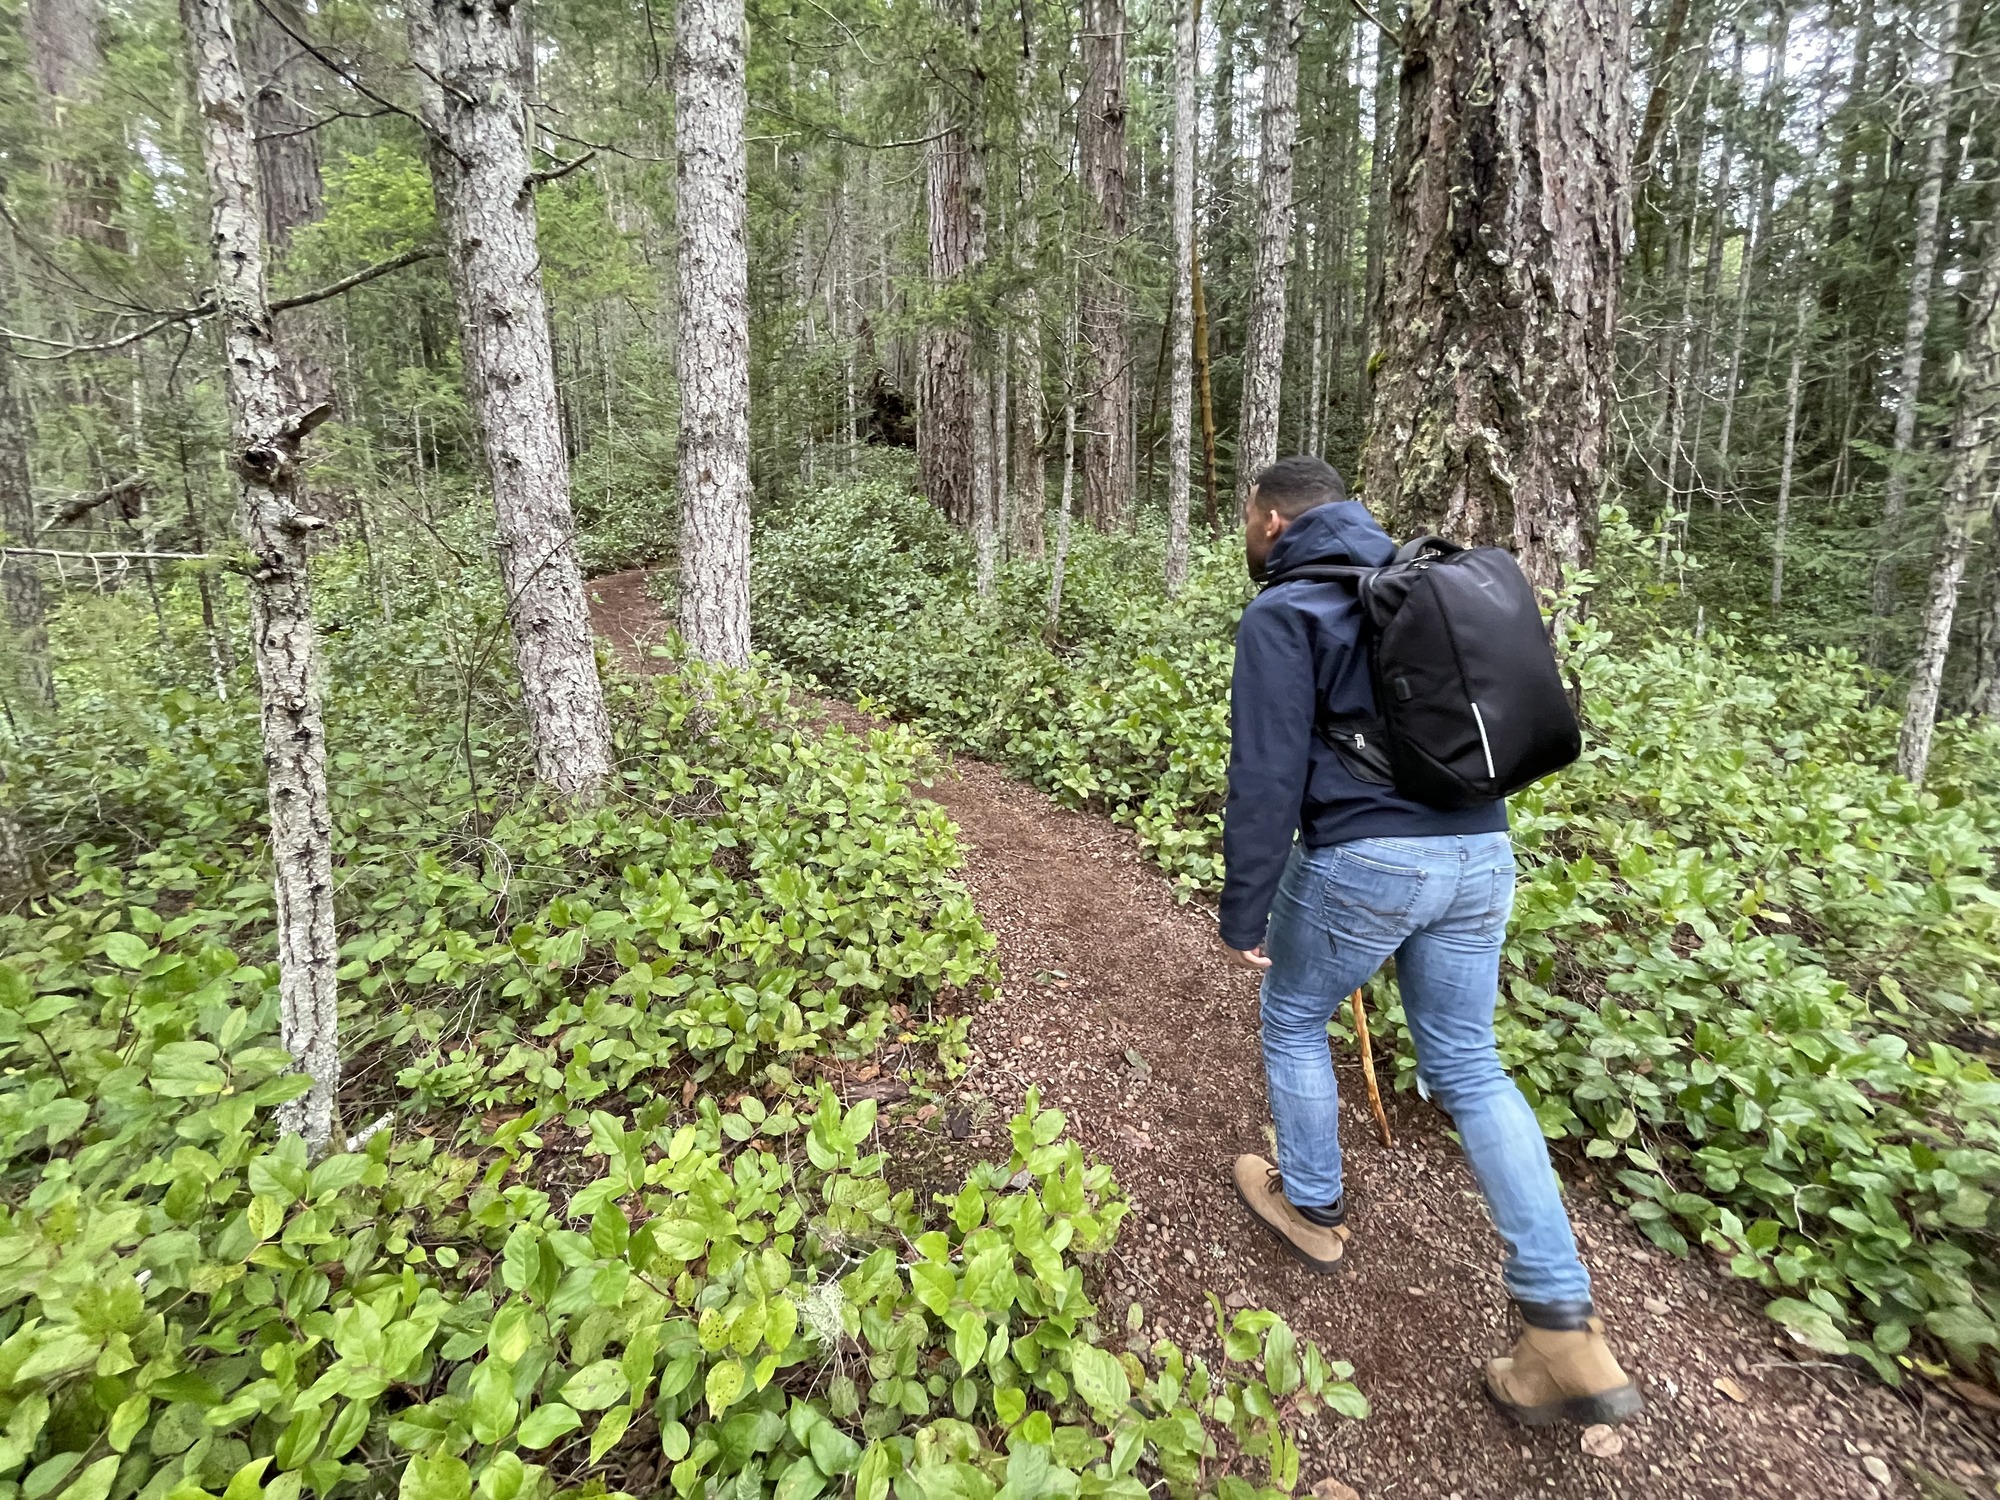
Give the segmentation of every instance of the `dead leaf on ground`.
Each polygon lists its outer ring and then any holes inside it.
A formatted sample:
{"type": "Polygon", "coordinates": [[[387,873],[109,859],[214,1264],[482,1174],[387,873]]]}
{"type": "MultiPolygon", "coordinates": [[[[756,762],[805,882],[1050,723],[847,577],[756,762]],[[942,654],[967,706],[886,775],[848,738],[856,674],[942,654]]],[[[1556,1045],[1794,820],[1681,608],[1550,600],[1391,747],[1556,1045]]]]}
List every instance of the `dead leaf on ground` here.
{"type": "Polygon", "coordinates": [[[1716,1377],[1712,1383],[1715,1389],[1729,1399],[1739,1404],[1748,1404],[1749,1396],[1739,1383],[1729,1376],[1716,1377]]]}
{"type": "Polygon", "coordinates": [[[1586,1428],[1581,1435],[1580,1448],[1586,1455],[1602,1459],[1609,1459],[1622,1454],[1625,1445],[1623,1437],[1609,1424],[1596,1424],[1586,1428]]]}
{"type": "Polygon", "coordinates": [[[1361,1500],[1359,1493],[1350,1486],[1336,1479],[1328,1477],[1314,1484],[1310,1492],[1314,1500],[1361,1500]]]}

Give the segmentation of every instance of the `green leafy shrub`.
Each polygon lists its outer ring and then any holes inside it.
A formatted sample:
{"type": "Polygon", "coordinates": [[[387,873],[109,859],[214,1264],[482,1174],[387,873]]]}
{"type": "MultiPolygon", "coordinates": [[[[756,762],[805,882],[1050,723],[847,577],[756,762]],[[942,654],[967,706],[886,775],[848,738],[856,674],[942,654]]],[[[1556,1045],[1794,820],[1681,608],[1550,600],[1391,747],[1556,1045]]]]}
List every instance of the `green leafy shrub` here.
{"type": "Polygon", "coordinates": [[[65,714],[5,746],[10,807],[41,867],[41,890],[0,924],[0,1500],[543,1499],[559,1495],[989,1496],[1291,1493],[1299,1457],[1285,1424],[1323,1410],[1364,1414],[1349,1374],[1262,1311],[1218,1322],[1226,1360],[1213,1371],[1170,1345],[1112,1353],[1084,1279],[1126,1212],[1115,1185],[1033,1098],[1013,1126],[1013,1159],[974,1168],[958,1193],[923,1205],[887,1186],[871,1101],[851,1109],[799,1081],[802,1056],[870,1050],[891,1017],[913,1026],[942,992],[988,981],[992,943],[953,876],[959,854],[949,822],[911,793],[926,751],[906,730],[855,735],[806,720],[777,683],[673,661],[658,679],[610,683],[623,786],[599,812],[562,816],[525,788],[511,703],[489,665],[497,622],[490,586],[401,585],[399,625],[372,624],[375,585],[350,555],[327,561],[326,617],[339,623],[327,681],[340,927],[349,1113],[393,1105],[396,1125],[317,1163],[269,1134],[272,1110],[304,1088],[281,1047],[253,703],[174,686],[201,654],[184,598],[158,651],[66,654],[65,714]]]}
{"type": "MultiPolygon", "coordinates": [[[[1921,1359],[1913,1335],[1965,1368],[2000,1377],[2000,1275],[1990,1249],[2000,1224],[2000,1089],[1988,1062],[2000,1000],[2000,804],[1992,799],[1993,735],[1949,735],[1931,789],[1918,792],[1891,771],[1896,721],[1853,656],[1690,637],[1653,623],[1659,587],[1640,539],[1612,513],[1594,619],[1572,626],[1567,657],[1585,691],[1589,748],[1582,765],[1513,799],[1522,875],[1500,1018],[1503,1050],[1548,1133],[1614,1165],[1614,1183],[1649,1236],[1679,1253],[1698,1242],[1774,1293],[1771,1313],[1816,1348],[1861,1357],[1890,1380],[1921,1359]]],[[[923,502],[884,479],[802,505],[760,544],[757,592],[764,641],[781,659],[1006,765],[1070,803],[1099,806],[1134,827],[1145,849],[1188,888],[1219,886],[1231,633],[1244,597],[1240,560],[1218,546],[1199,558],[1184,598],[1168,603],[1133,541],[1080,536],[1070,572],[1083,605],[1054,648],[1041,641],[1042,565],[1011,566],[991,607],[974,600],[961,553],[943,544],[923,502]]],[[[1406,1086],[1415,1068],[1405,1044],[1398,1062],[1406,1086]]]]}

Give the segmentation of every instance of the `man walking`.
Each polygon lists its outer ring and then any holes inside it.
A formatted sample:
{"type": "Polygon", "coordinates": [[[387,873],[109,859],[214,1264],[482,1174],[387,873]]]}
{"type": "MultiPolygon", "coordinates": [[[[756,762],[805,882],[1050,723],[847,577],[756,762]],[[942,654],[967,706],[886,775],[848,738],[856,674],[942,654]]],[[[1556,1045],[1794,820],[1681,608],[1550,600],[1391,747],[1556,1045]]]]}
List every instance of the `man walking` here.
{"type": "MultiPolygon", "coordinates": [[[[1523,1424],[1619,1422],[1640,1410],[1642,1399],[1607,1347],[1540,1128],[1527,1102],[1499,1064],[1493,1025],[1500,958],[1516,877],[1504,801],[1445,811],[1402,797],[1362,744],[1335,748],[1315,731],[1324,718],[1372,716],[1375,706],[1354,584],[1297,580],[1270,587],[1246,608],[1237,632],[1220,935],[1242,962],[1262,972],[1262,1041],[1279,1163],[1248,1154],[1235,1162],[1234,1184],[1245,1205],[1306,1265],[1327,1272],[1341,1259],[1349,1234],[1337,1129],[1337,1092],[1325,1028],[1336,1006],[1394,954],[1423,1089],[1451,1115],[1505,1250],[1503,1276],[1526,1327],[1511,1356],[1488,1362],[1486,1388],[1501,1408],[1523,1424]]],[[[1245,553],[1252,576],[1261,580],[1310,564],[1381,567],[1398,549],[1323,460],[1293,456],[1259,473],[1247,504],[1245,553]]]]}

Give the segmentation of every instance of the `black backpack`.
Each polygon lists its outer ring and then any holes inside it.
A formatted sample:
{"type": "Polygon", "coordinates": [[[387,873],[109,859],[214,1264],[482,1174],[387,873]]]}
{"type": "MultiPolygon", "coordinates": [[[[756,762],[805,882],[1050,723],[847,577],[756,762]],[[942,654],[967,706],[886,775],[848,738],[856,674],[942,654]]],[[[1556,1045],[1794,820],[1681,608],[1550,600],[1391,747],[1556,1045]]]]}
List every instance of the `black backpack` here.
{"type": "Polygon", "coordinates": [[[1402,546],[1392,563],[1379,569],[1328,564],[1299,566],[1266,579],[1265,588],[1292,581],[1352,582],[1357,587],[1378,716],[1332,716],[1323,709],[1317,732],[1356,776],[1435,808],[1456,809],[1502,798],[1578,759],[1582,736],[1533,590],[1511,553],[1497,547],[1468,548],[1428,535],[1402,546]]]}

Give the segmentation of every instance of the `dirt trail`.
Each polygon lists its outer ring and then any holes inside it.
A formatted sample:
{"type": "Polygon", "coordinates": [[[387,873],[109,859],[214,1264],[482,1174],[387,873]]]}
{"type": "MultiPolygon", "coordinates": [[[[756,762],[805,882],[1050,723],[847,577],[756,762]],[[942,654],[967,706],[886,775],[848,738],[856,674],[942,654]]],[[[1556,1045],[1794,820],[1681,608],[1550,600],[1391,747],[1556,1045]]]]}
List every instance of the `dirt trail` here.
{"type": "MultiPolygon", "coordinates": [[[[1269,1152],[1254,977],[1226,960],[1207,911],[1181,903],[1124,832],[1100,817],[1068,811],[990,766],[962,760],[928,790],[958,824],[968,859],[964,879],[999,946],[1002,989],[975,1017],[968,1089],[989,1100],[964,1147],[1005,1154],[1004,1123],[1030,1084],[1066,1113],[1085,1148],[1111,1164],[1134,1207],[1105,1278],[1104,1309],[1110,1327],[1133,1299],[1145,1306],[1148,1330],[1207,1352],[1213,1344],[1207,1295],[1276,1309],[1331,1356],[1351,1362],[1374,1413],[1361,1424],[1328,1419],[1303,1433],[1306,1479],[1337,1477],[1366,1499],[1511,1500],[1535,1494],[1579,1497],[1918,1496],[1933,1500],[2000,1493],[2000,1422],[1925,1385],[1895,1394],[1840,1366],[1792,1359],[1742,1283],[1651,1249],[1626,1218],[1583,1183],[1572,1184],[1571,1201],[1602,1312],[1649,1399],[1648,1414],[1621,1430],[1624,1451],[1606,1459],[1582,1454],[1575,1429],[1525,1434],[1498,1417],[1480,1394],[1479,1366],[1513,1337],[1497,1274],[1498,1246],[1442,1115],[1406,1095],[1388,1099],[1396,1147],[1379,1145],[1352,1058],[1339,1058],[1352,1239],[1344,1269],[1329,1277],[1308,1272],[1249,1220],[1229,1189],[1228,1164],[1242,1150],[1269,1152]]],[[[627,652],[649,640],[658,620],[636,574],[593,583],[599,629],[627,652]]],[[[965,1112],[951,1109],[923,1127],[938,1132],[965,1112]]]]}

